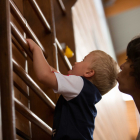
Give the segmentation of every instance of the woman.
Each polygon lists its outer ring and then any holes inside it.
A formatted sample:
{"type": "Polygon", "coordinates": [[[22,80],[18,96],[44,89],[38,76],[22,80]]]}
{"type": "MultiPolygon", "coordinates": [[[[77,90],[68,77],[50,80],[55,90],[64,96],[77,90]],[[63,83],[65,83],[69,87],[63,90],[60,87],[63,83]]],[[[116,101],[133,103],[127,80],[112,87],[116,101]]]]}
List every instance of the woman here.
{"type": "MultiPolygon", "coordinates": [[[[118,74],[118,78],[117,78],[119,85],[119,90],[124,93],[131,95],[133,98],[137,108],[140,113],[140,37],[138,37],[129,42],[129,43],[127,47],[127,58],[125,63],[120,66],[121,70],[122,71],[118,74]]],[[[140,140],[140,130],[139,133],[136,140],[140,140]]]]}

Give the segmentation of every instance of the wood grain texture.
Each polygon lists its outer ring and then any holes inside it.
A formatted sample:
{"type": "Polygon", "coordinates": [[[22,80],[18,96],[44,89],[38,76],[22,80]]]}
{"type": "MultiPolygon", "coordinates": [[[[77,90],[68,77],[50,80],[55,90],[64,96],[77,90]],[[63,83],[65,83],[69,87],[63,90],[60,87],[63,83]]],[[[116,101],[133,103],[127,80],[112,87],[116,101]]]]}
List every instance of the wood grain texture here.
{"type": "MultiPolygon", "coordinates": [[[[12,36],[12,57],[25,71],[27,67],[26,64],[26,56],[27,56],[24,50],[22,49],[21,44],[19,44],[18,40],[17,40],[12,36]]],[[[19,112],[15,111],[16,128],[18,129],[25,134],[30,137],[31,137],[30,125],[29,120],[28,120],[22,115],[19,112]]],[[[18,85],[25,93],[25,95],[29,96],[28,87],[25,83],[17,74],[13,72],[13,79],[18,85]]],[[[27,107],[31,106],[30,105],[29,102],[31,101],[29,100],[23,95],[21,91],[19,91],[14,85],[14,97],[16,98],[27,107]]],[[[20,24],[15,16],[16,15],[11,14],[11,21],[15,24],[17,28],[24,37],[24,31],[20,24]]],[[[14,0],[14,2],[17,6],[21,13],[23,14],[23,0],[14,0]]],[[[16,135],[16,139],[17,138],[20,136],[16,135]]],[[[21,140],[21,137],[20,138],[21,140]]]]}
{"type": "MultiPolygon", "coordinates": [[[[47,53],[48,57],[47,60],[48,62],[51,66],[56,68],[55,51],[54,45],[53,45],[55,42],[55,33],[53,8],[53,1],[51,0],[36,0],[37,3],[48,22],[51,28],[51,33],[48,33],[44,27],[41,20],[37,16],[35,11],[31,5],[28,0],[24,0],[24,15],[27,21],[31,28],[34,32],[40,41],[44,48],[47,53]]],[[[32,111],[39,117],[47,124],[51,127],[52,127],[53,121],[53,113],[54,113],[49,106],[45,105],[35,94],[32,89],[29,90],[31,101],[30,99],[31,106],[30,106],[32,111]]],[[[50,98],[54,102],[56,103],[57,98],[55,94],[53,93],[52,89],[50,89],[46,86],[42,85],[37,79],[34,73],[32,62],[32,61],[28,59],[28,65],[29,73],[30,75],[41,88],[50,98]]],[[[50,140],[51,138],[51,136],[45,133],[40,129],[33,124],[32,125],[32,139],[35,140],[40,140],[38,139],[45,140],[45,139],[50,140]]]]}
{"type": "Polygon", "coordinates": [[[3,0],[5,1],[0,1],[0,17],[1,15],[0,22],[0,40],[1,44],[0,51],[0,97],[1,99],[0,104],[1,108],[0,115],[0,139],[7,140],[10,138],[11,140],[15,140],[15,115],[14,100],[13,85],[12,66],[11,60],[12,58],[11,36],[10,19],[10,9],[9,0],[3,0]]]}
{"type": "MultiPolygon", "coordinates": [[[[75,47],[75,43],[74,34],[72,18],[72,13],[71,9],[74,4],[75,4],[77,0],[64,0],[62,1],[64,5],[66,10],[66,14],[64,15],[61,10],[59,5],[58,4],[57,0],[53,0],[54,6],[55,23],[56,35],[57,38],[60,43],[64,43],[68,46],[69,46],[72,51],[73,51],[74,55],[73,57],[68,60],[71,62],[72,66],[76,60],[75,47]]],[[[58,57],[59,61],[59,68],[61,73],[66,74],[67,74],[68,69],[64,62],[63,61],[59,53],[58,57]]]]}

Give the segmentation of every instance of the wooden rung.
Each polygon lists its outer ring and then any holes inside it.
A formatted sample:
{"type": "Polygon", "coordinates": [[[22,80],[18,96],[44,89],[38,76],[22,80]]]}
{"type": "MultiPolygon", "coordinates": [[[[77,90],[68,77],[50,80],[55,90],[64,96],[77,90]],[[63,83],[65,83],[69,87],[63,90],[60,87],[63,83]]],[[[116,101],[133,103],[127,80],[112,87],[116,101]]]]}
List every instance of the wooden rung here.
{"type": "Polygon", "coordinates": [[[29,0],[29,1],[31,4],[33,8],[39,17],[39,18],[43,23],[44,24],[46,29],[47,29],[47,31],[51,32],[51,28],[44,15],[41,10],[39,6],[35,0],[29,0]]]}
{"type": "MultiPolygon", "coordinates": [[[[55,53],[55,57],[54,55],[56,63],[56,69],[59,73],[59,68],[58,57],[58,53],[55,53]]],[[[56,43],[53,43],[55,51],[58,52],[57,46],[56,43]]]]}
{"type": "Polygon", "coordinates": [[[17,64],[15,60],[11,60],[13,61],[13,71],[27,84],[36,94],[43,102],[44,100],[44,103],[48,105],[54,110],[55,108],[55,104],[53,102],[43,91],[34,81],[25,71],[22,67],[17,64]]]}
{"type": "Polygon", "coordinates": [[[15,102],[15,109],[30,121],[36,125],[40,128],[45,132],[50,135],[52,135],[52,128],[49,126],[36,115],[30,110],[26,107],[20,102],[15,98],[14,100],[15,102]]]}
{"type": "Polygon", "coordinates": [[[32,140],[32,138],[31,138],[20,130],[16,128],[16,134],[22,138],[26,140],[32,140]]]}
{"type": "Polygon", "coordinates": [[[26,40],[24,38],[20,32],[15,25],[11,22],[10,21],[11,29],[13,35],[23,48],[26,52],[32,61],[33,59],[33,58],[32,54],[29,49],[29,47],[26,40]]]}
{"type": "Polygon", "coordinates": [[[58,47],[58,49],[62,57],[62,58],[67,66],[69,70],[72,69],[72,66],[66,55],[65,55],[63,50],[57,38],[55,40],[58,47]]]}
{"type": "Polygon", "coordinates": [[[10,6],[11,12],[16,18],[20,24],[21,26],[30,37],[37,43],[42,50],[43,52],[45,57],[47,58],[47,55],[44,48],[37,37],[36,36],[34,32],[32,30],[23,16],[15,4],[12,0],[8,0],[10,1],[10,6]]]}
{"type": "Polygon", "coordinates": [[[64,16],[65,14],[66,16],[66,10],[64,5],[62,1],[63,0],[57,0],[58,3],[61,10],[64,16]]]}
{"type": "Polygon", "coordinates": [[[29,101],[30,99],[30,98],[24,90],[14,81],[14,86],[26,97],[29,101]]]}

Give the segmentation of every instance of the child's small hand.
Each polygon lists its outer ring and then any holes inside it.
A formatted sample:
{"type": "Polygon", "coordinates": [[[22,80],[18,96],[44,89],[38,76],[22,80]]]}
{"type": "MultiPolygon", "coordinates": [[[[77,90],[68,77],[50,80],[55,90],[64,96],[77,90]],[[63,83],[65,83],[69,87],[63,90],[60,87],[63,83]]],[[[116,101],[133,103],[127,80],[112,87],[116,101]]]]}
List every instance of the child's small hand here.
{"type": "Polygon", "coordinates": [[[31,39],[26,39],[27,42],[31,51],[32,53],[37,46],[38,48],[38,45],[31,39]]]}

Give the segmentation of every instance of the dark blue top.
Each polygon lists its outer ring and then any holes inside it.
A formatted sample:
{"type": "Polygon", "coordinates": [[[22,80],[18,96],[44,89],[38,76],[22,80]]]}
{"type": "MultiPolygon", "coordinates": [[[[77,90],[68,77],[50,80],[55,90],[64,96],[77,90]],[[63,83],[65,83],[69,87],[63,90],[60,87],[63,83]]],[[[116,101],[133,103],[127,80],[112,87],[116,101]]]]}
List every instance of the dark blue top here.
{"type": "Polygon", "coordinates": [[[52,140],[93,140],[94,123],[96,115],[97,115],[97,111],[95,107],[95,104],[101,100],[101,95],[99,91],[91,82],[86,79],[82,77],[84,82],[83,88],[78,96],[68,101],[66,101],[62,95],[60,96],[56,105],[54,117],[53,128],[53,130],[56,130],[54,135],[52,135],[52,140]]]}

